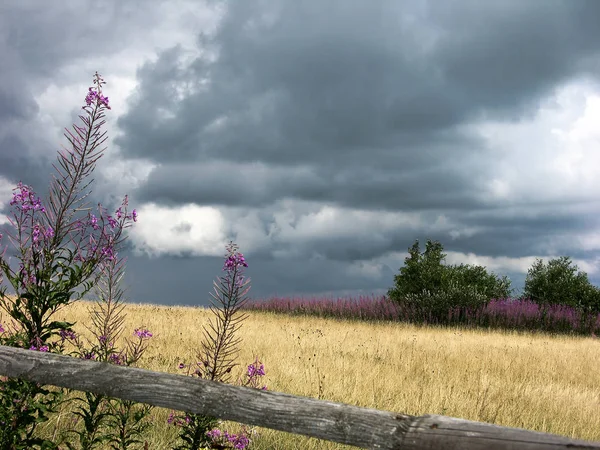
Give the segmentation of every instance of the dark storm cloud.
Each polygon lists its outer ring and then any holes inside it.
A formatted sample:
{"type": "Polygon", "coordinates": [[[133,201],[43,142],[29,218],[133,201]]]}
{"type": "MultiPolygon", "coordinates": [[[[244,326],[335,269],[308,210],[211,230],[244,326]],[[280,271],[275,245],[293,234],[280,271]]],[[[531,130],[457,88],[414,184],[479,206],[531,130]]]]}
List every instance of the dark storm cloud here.
{"type": "MultiPolygon", "coordinates": [[[[55,136],[50,134],[40,118],[41,111],[36,96],[50,85],[62,87],[81,82],[83,76],[87,85],[91,85],[93,72],[71,71],[68,66],[75,65],[87,66],[88,61],[103,74],[109,67],[99,67],[98,61],[106,57],[110,62],[119,61],[116,57],[124,48],[138,44],[140,31],[138,25],[151,28],[164,21],[164,4],[157,0],[144,1],[144,8],[136,0],[127,0],[116,2],[95,2],[85,1],[56,3],[51,6],[28,2],[4,2],[0,3],[0,137],[1,156],[0,175],[13,180],[16,173],[26,175],[31,185],[48,184],[48,176],[60,146],[55,136]]],[[[81,92],[78,103],[70,106],[72,122],[80,123],[79,116],[85,92],[81,92]]],[[[60,131],[60,143],[69,146],[60,131]]],[[[58,123],[59,128],[70,127],[70,123],[58,123]]]]}
{"type": "MultiPolygon", "coordinates": [[[[224,14],[214,34],[193,27],[200,55],[183,63],[184,46],[175,44],[138,66],[133,94],[110,132],[118,149],[116,160],[141,158],[157,165],[140,187],[130,192],[132,203],[168,205],[167,217],[183,205],[216,206],[229,224],[240,218],[228,210],[257,212],[249,242],[257,236],[263,241],[250,253],[254,296],[388,288],[403,261],[391,262],[390,252],[403,253],[419,238],[423,252],[426,239],[440,239],[446,251],[470,253],[486,257],[518,257],[549,254],[556,250],[591,260],[596,255],[570,247],[564,236],[584,233],[594,226],[579,200],[532,199],[511,188],[507,198],[493,200],[485,187],[497,174],[502,152],[467,126],[481,120],[516,122],[533,117],[549,94],[567,81],[597,77],[600,72],[600,3],[592,0],[468,1],[289,2],[250,1],[222,3],[224,14]],[[380,262],[384,268],[380,278],[349,275],[348,268],[356,262],[380,262]],[[314,214],[324,207],[345,208],[333,221],[316,228],[314,214]],[[363,219],[355,211],[381,214],[380,221],[363,219]],[[422,213],[421,221],[403,220],[403,214],[422,213]],[[443,213],[451,226],[432,227],[443,213]],[[290,213],[289,221],[276,219],[282,211],[290,213]]],[[[59,147],[54,136],[42,128],[42,111],[36,98],[48,82],[61,87],[82,83],[72,66],[118,62],[119,52],[147,39],[146,32],[166,21],[163,14],[169,7],[179,10],[182,3],[120,1],[97,3],[80,1],[43,8],[16,2],[0,4],[0,175],[14,182],[16,174],[43,194],[59,147]]],[[[196,304],[219,271],[222,257],[198,256],[184,244],[168,246],[157,260],[132,255],[127,268],[135,298],[174,304],[196,304]]],[[[148,236],[167,231],[182,243],[198,229],[202,214],[193,212],[167,226],[152,216],[140,218],[154,225],[148,236]]],[[[122,197],[104,179],[99,196],[118,203],[122,197]]],[[[73,104],[69,117],[77,122],[81,109],[73,104]]],[[[521,282],[525,275],[496,271],[521,282]]],[[[173,33],[182,27],[173,21],[173,33]]],[[[545,152],[542,145],[530,152],[545,152]]]]}
{"type": "MultiPolygon", "coordinates": [[[[594,57],[598,56],[599,31],[590,17],[599,17],[597,2],[501,2],[485,4],[467,1],[442,3],[412,2],[381,2],[376,5],[344,2],[314,3],[231,3],[214,37],[198,40],[217,55],[213,61],[199,58],[187,66],[178,63],[178,47],[162,53],[155,63],[148,63],[137,73],[141,83],[129,113],[118,120],[123,133],[116,141],[128,157],[146,156],[161,164],[138,191],[140,198],[173,205],[190,202],[212,205],[267,207],[283,197],[369,210],[446,212],[458,227],[479,227],[478,233],[448,239],[448,231],[432,232],[426,238],[438,239],[454,250],[481,255],[518,257],[549,252],[548,240],[556,233],[583,231],[581,219],[562,208],[551,212],[542,207],[537,218],[512,216],[506,227],[502,218],[502,201],[498,201],[499,215],[493,211],[494,204],[481,195],[481,189],[494,173],[493,154],[485,142],[460,127],[481,118],[518,121],[535,115],[542,99],[568,79],[592,75],[594,57]],[[248,163],[260,162],[272,170],[260,172],[248,163]],[[183,99],[177,99],[177,86],[189,89],[183,99]],[[214,160],[234,163],[232,170],[225,170],[214,160]],[[479,218],[470,218],[469,211],[480,211],[479,218]],[[171,117],[161,119],[164,109],[171,117]]],[[[344,237],[313,239],[301,245],[304,256],[316,253],[331,261],[355,261],[378,257],[393,249],[402,252],[412,243],[405,227],[394,231],[382,231],[379,239],[344,237]]]]}
{"type": "Polygon", "coordinates": [[[122,6],[98,6],[87,2],[73,3],[66,7],[42,7],[24,2],[5,2],[0,5],[0,53],[2,62],[0,72],[0,148],[1,154],[0,175],[12,180],[19,179],[35,188],[39,195],[46,195],[57,150],[61,148],[40,121],[40,108],[35,98],[35,91],[52,82],[59,86],[72,81],[57,75],[63,65],[89,53],[89,49],[93,47],[96,54],[113,51],[110,35],[103,28],[103,24],[110,21],[113,12],[127,9],[122,6]]]}
{"type": "MultiPolygon", "coordinates": [[[[145,298],[157,303],[172,305],[207,305],[210,298],[209,292],[215,293],[212,283],[225,275],[220,269],[224,259],[214,257],[196,258],[192,265],[188,259],[166,255],[156,259],[141,258],[131,255],[128,260],[128,269],[124,278],[136,297],[128,299],[134,302],[145,302],[145,298]],[[167,274],[165,267],[170,267],[167,274]],[[147,283],[150,278],[153,282],[147,283]]],[[[261,276],[256,276],[250,268],[245,270],[246,279],[250,278],[251,289],[246,297],[253,299],[264,299],[277,295],[312,295],[327,291],[360,290],[365,288],[364,280],[359,277],[346,277],[346,263],[321,260],[312,260],[294,265],[293,269],[281,271],[281,261],[261,261],[261,276]]],[[[385,270],[386,278],[371,281],[373,285],[387,285],[390,274],[385,270]]],[[[385,290],[376,288],[366,292],[381,295],[385,290]]]]}
{"type": "Polygon", "coordinates": [[[342,167],[333,174],[328,169],[317,167],[303,168],[258,166],[254,164],[237,165],[220,163],[186,164],[173,163],[157,168],[151,173],[138,200],[157,202],[172,205],[195,202],[205,205],[217,205],[262,207],[271,204],[280,198],[298,198],[309,201],[324,201],[335,199],[339,206],[372,210],[424,210],[432,208],[465,209],[485,206],[466,185],[461,191],[458,187],[463,181],[463,176],[454,168],[426,169],[410,172],[386,172],[363,167],[342,167]],[[438,186],[439,191],[429,190],[432,185],[438,186]]]}
{"type": "MultiPolygon", "coordinates": [[[[145,156],[163,164],[163,175],[155,174],[139,192],[143,199],[154,198],[161,187],[154,177],[163,180],[171,176],[170,164],[224,160],[242,163],[260,161],[276,167],[314,166],[322,180],[300,189],[293,182],[280,184],[282,191],[307,200],[329,200],[345,204],[388,208],[481,207],[472,196],[486,176],[481,170],[481,160],[492,157],[484,143],[456,128],[466,121],[480,116],[518,119],[536,111],[540,98],[561,82],[578,74],[598,51],[598,30],[588,18],[582,26],[582,18],[594,14],[598,7],[592,2],[502,2],[486,5],[470,2],[448,2],[443,4],[386,2],[373,4],[330,2],[326,8],[320,3],[231,3],[215,37],[200,40],[219,54],[214,62],[199,58],[184,68],[178,62],[178,47],[164,52],[155,63],[147,63],[138,73],[140,86],[129,113],[118,120],[123,133],[116,141],[126,156],[145,156]],[[369,187],[360,184],[366,179],[355,173],[373,168],[378,172],[369,177],[369,187]],[[179,102],[175,93],[178,86],[191,88],[189,94],[179,102]],[[160,119],[162,109],[168,110],[174,117],[160,119]],[[353,174],[344,182],[338,174],[346,172],[353,174]]],[[[196,198],[200,202],[228,204],[247,201],[256,206],[273,200],[273,178],[257,179],[249,190],[241,193],[236,182],[211,188],[199,180],[190,190],[174,189],[167,183],[161,193],[164,201],[181,202],[196,198]]]]}
{"type": "Polygon", "coordinates": [[[450,1],[431,9],[432,22],[440,25],[443,31],[442,45],[435,54],[435,59],[449,81],[449,86],[470,102],[473,108],[502,113],[511,119],[530,112],[541,96],[561,81],[581,73],[586,66],[587,58],[599,55],[597,43],[600,38],[600,32],[591,17],[598,17],[600,10],[598,3],[593,1],[574,2],[552,1],[517,2],[513,1],[488,3],[484,9],[480,7],[481,3],[470,1],[460,3],[461,7],[457,10],[457,3],[450,1]]]}

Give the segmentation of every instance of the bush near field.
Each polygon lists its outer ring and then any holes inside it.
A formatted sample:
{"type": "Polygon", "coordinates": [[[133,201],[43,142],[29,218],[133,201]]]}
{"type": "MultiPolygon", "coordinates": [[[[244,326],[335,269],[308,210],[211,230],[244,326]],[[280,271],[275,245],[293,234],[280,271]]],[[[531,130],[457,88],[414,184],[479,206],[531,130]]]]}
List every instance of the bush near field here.
{"type": "Polygon", "coordinates": [[[544,310],[549,306],[561,305],[570,307],[588,315],[600,314],[600,288],[591,285],[585,272],[578,272],[577,265],[573,266],[569,257],[564,256],[550,261],[545,265],[539,258],[528,271],[523,296],[530,299],[537,304],[544,310]]]}
{"type": "MultiPolygon", "coordinates": [[[[425,252],[421,255],[418,239],[409,250],[409,255],[405,260],[405,264],[394,278],[395,286],[388,291],[388,295],[391,300],[413,311],[413,319],[421,321],[428,317],[439,323],[446,323],[452,311],[460,317],[480,315],[492,300],[507,299],[511,296],[510,280],[505,276],[501,278],[480,266],[459,265],[449,266],[442,264],[446,256],[442,251],[444,247],[437,241],[427,240],[425,252]]],[[[574,309],[582,326],[591,328],[600,311],[600,289],[591,285],[585,272],[578,272],[577,266],[573,266],[569,257],[565,256],[552,260],[546,266],[538,258],[528,272],[523,295],[520,300],[527,299],[537,305],[540,312],[540,321],[545,322],[551,308],[565,308],[564,315],[571,319],[573,314],[568,308],[574,309]]]]}

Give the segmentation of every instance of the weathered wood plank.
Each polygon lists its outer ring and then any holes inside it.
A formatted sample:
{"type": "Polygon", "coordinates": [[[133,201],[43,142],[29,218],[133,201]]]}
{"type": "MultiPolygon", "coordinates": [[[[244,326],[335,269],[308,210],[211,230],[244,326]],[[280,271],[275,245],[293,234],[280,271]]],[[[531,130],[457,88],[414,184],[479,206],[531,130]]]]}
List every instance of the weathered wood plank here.
{"type": "Polygon", "coordinates": [[[56,386],[91,392],[176,410],[197,413],[257,426],[304,435],[369,449],[435,450],[483,450],[600,449],[600,442],[579,441],[559,436],[435,415],[426,415],[418,417],[275,392],[264,391],[178,375],[119,366],[74,358],[67,356],[0,346],[0,374],[56,386]]]}

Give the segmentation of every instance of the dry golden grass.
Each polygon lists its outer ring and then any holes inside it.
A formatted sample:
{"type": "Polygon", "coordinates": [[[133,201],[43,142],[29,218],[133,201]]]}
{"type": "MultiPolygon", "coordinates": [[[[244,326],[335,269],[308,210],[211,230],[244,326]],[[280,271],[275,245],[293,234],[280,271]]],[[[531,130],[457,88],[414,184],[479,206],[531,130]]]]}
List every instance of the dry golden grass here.
{"type": "MultiPolygon", "coordinates": [[[[415,415],[437,414],[563,435],[573,438],[600,441],[600,340],[591,338],[454,329],[425,328],[396,323],[365,323],[316,318],[279,316],[267,313],[251,313],[238,334],[242,338],[235,380],[257,355],[266,367],[268,390],[276,391],[415,415]]],[[[126,308],[126,334],[143,325],[155,334],[140,366],[151,370],[178,373],[178,363],[195,361],[204,326],[210,317],[207,309],[129,304],[126,308]]],[[[350,447],[260,428],[254,449],[338,449],[350,447]]],[[[152,412],[154,427],[148,437],[149,449],[169,449],[176,435],[176,428],[165,424],[169,411],[156,408],[152,412]]],[[[57,313],[56,318],[78,322],[75,331],[87,334],[83,324],[89,323],[88,302],[78,302],[57,313]]],[[[45,426],[45,434],[66,424],[64,416],[45,426]]],[[[223,427],[234,432],[239,428],[228,423],[223,427]]]]}

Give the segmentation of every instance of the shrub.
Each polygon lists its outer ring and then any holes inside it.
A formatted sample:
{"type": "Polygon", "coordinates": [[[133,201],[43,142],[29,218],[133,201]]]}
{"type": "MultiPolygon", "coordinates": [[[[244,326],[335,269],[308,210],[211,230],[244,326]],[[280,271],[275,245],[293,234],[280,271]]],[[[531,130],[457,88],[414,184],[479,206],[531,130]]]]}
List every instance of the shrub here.
{"type": "Polygon", "coordinates": [[[418,239],[409,250],[409,257],[405,258],[404,266],[400,268],[400,273],[394,276],[394,282],[395,286],[388,291],[388,297],[392,300],[402,303],[406,296],[411,294],[415,295],[420,294],[425,290],[436,291],[442,287],[442,281],[445,271],[442,261],[445,259],[446,255],[442,253],[443,247],[439,242],[435,242],[427,241],[425,252],[421,256],[418,239]]]}
{"type": "MultiPolygon", "coordinates": [[[[66,341],[78,347],[72,356],[120,365],[131,365],[137,362],[147,347],[146,339],[153,336],[148,329],[135,329],[136,342],[127,340],[127,349],[117,350],[114,343],[122,330],[123,321],[120,283],[123,273],[116,259],[124,238],[123,231],[137,221],[137,211],[127,214],[128,196],[112,217],[98,204],[99,216],[90,213],[83,202],[92,192],[82,193],[94,180],[87,181],[103,151],[97,149],[105,133],[100,135],[104,107],[110,109],[107,98],[101,92],[102,78],[96,73],[94,80],[97,90],[90,86],[85,99],[88,118],[79,115],[86,127],[73,125],[76,136],[67,131],[73,150],[59,153],[59,176],[54,178],[48,203],[44,205],[31,187],[19,182],[10,204],[16,211],[9,221],[17,231],[9,237],[15,249],[20,251],[20,268],[13,271],[4,255],[8,247],[0,254],[0,306],[14,321],[10,334],[0,323],[0,344],[37,351],[66,354],[66,341]],[[50,319],[60,308],[84,297],[96,285],[100,299],[92,311],[90,330],[95,338],[86,342],[73,331],[74,324],[50,319]],[[4,277],[12,284],[16,299],[9,298],[3,285],[4,277]],[[87,217],[73,218],[80,211],[87,211],[87,217]]],[[[142,442],[139,438],[148,425],[144,419],[151,407],[88,392],[78,399],[74,414],[84,421],[81,428],[69,430],[58,438],[61,444],[38,437],[38,425],[45,422],[65,404],[63,388],[49,390],[35,382],[0,375],[0,449],[21,450],[36,448],[47,450],[63,448],[89,450],[108,443],[112,449],[124,450],[142,442]],[[67,442],[67,435],[74,435],[79,442],[67,442]]],[[[239,342],[234,337],[243,319],[236,314],[244,302],[241,298],[249,288],[237,266],[248,267],[242,254],[235,254],[236,247],[232,242],[224,270],[234,273],[215,287],[222,307],[210,308],[217,318],[206,330],[198,373],[214,381],[226,381],[233,365],[234,346],[239,342]]],[[[183,444],[177,448],[198,450],[203,443],[215,448],[244,448],[251,443],[246,430],[237,436],[212,427],[220,423],[214,418],[192,414],[187,416],[180,434],[183,444]]],[[[257,377],[264,376],[264,365],[257,359],[248,368],[247,379],[241,385],[258,388],[257,377]]]]}
{"type": "Polygon", "coordinates": [[[494,299],[505,299],[510,298],[512,291],[510,287],[511,283],[507,276],[500,278],[496,275],[492,273],[487,273],[485,267],[481,266],[473,266],[461,264],[460,266],[451,266],[447,268],[452,274],[451,279],[454,279],[460,286],[469,287],[474,287],[489,300],[494,299]]]}
{"type": "MultiPolygon", "coordinates": [[[[19,347],[42,352],[61,350],[54,340],[63,331],[71,332],[74,324],[52,320],[52,316],[62,307],[84,297],[99,280],[102,274],[98,269],[105,263],[114,259],[114,255],[126,238],[123,231],[137,220],[137,212],[127,213],[127,196],[113,218],[99,203],[99,216],[92,215],[85,201],[91,191],[84,193],[94,180],[88,180],[104,150],[97,147],[104,141],[104,133],[100,134],[104,109],[110,109],[108,98],[102,95],[103,78],[96,73],[94,79],[96,90],[91,86],[85,98],[86,106],[82,107],[89,117],[79,116],[85,126],[73,125],[74,134],[67,130],[66,136],[73,148],[59,152],[57,174],[50,186],[50,196],[46,204],[37,196],[32,187],[19,182],[13,193],[13,198],[10,204],[14,209],[13,218],[8,221],[17,231],[8,235],[20,264],[19,270],[13,270],[5,257],[6,247],[0,256],[0,307],[15,321],[13,336],[0,336],[0,344],[19,347]],[[6,287],[2,286],[5,277],[12,286],[16,297],[14,301],[6,295],[6,287]],[[85,213],[75,218],[78,212],[85,213]]],[[[54,413],[61,402],[64,390],[47,391],[41,384],[18,379],[9,378],[0,382],[2,397],[0,404],[0,435],[1,448],[20,449],[39,447],[46,449],[58,448],[53,442],[35,437],[38,425],[48,420],[48,413],[54,413]],[[16,408],[9,400],[16,400],[16,408]]]]}
{"type": "Polygon", "coordinates": [[[427,241],[425,252],[421,256],[418,239],[409,250],[409,257],[405,258],[405,265],[400,270],[400,274],[394,277],[395,287],[388,290],[388,298],[408,308],[419,319],[434,318],[438,321],[444,322],[448,319],[450,310],[458,308],[476,311],[483,309],[492,298],[506,298],[511,295],[510,280],[506,277],[499,279],[495,274],[488,274],[484,267],[463,265],[457,266],[451,266],[441,265],[446,256],[442,253],[443,247],[439,242],[427,241]]]}
{"type": "Polygon", "coordinates": [[[575,307],[587,297],[590,295],[590,285],[586,272],[578,272],[577,265],[573,265],[569,257],[563,256],[556,259],[550,260],[547,265],[543,263],[541,259],[537,259],[528,271],[525,282],[523,296],[530,299],[540,306],[563,305],[575,307]]]}
{"type": "Polygon", "coordinates": [[[408,294],[404,301],[407,308],[411,311],[411,315],[419,321],[423,322],[443,324],[448,324],[453,317],[459,316],[466,320],[468,311],[479,310],[488,303],[487,297],[483,294],[474,286],[464,286],[460,285],[454,280],[450,280],[448,285],[442,290],[434,290],[436,291],[425,290],[417,294],[408,294]],[[451,315],[451,311],[456,313],[451,315]]]}
{"type": "Polygon", "coordinates": [[[591,285],[585,272],[578,272],[578,268],[566,255],[558,258],[550,260],[546,266],[541,259],[537,259],[528,272],[525,282],[523,297],[530,299],[540,307],[544,316],[549,306],[561,305],[573,307],[583,314],[582,320],[587,320],[591,314],[600,314],[600,290],[595,286],[591,285]]]}

